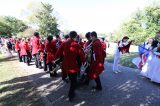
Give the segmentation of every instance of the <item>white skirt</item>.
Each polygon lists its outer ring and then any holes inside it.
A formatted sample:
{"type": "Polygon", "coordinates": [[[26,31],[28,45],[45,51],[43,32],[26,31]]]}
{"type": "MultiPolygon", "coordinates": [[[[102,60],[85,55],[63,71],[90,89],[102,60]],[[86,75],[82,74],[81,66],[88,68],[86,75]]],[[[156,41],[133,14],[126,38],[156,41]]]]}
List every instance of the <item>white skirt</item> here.
{"type": "Polygon", "coordinates": [[[141,74],[141,75],[151,79],[151,81],[153,81],[159,83],[160,83],[160,58],[155,57],[157,56],[150,55],[148,58],[147,62],[146,63],[142,69],[141,74]]]}

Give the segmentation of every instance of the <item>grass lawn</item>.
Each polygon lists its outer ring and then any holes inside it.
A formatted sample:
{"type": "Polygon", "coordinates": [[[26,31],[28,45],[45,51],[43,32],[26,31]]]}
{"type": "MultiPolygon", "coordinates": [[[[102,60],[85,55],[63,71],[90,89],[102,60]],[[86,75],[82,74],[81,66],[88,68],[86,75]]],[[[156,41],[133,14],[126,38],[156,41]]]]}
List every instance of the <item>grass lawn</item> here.
{"type": "Polygon", "coordinates": [[[19,63],[16,57],[8,58],[6,58],[1,55],[0,56],[0,106],[32,106],[43,106],[43,103],[40,98],[39,99],[36,91],[34,87],[31,83],[31,81],[29,81],[27,77],[27,73],[25,73],[23,69],[21,69],[18,67],[19,63]]]}
{"type": "MultiPolygon", "coordinates": [[[[138,53],[136,52],[132,52],[129,54],[121,54],[120,59],[120,65],[132,68],[137,68],[132,62],[133,58],[138,57],[138,53]]],[[[114,59],[113,54],[108,54],[106,59],[109,63],[113,63],[114,59]]]]}

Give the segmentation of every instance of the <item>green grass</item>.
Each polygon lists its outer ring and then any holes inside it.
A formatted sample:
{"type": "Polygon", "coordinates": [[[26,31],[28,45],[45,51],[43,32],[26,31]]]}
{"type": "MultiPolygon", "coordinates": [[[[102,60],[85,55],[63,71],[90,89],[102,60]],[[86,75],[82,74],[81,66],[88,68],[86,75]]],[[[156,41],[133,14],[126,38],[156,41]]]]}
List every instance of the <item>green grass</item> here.
{"type": "MultiPolygon", "coordinates": [[[[131,54],[121,54],[120,59],[120,65],[132,68],[137,68],[132,62],[133,58],[138,57],[138,53],[134,52],[129,53],[131,54]]],[[[106,59],[109,63],[113,63],[114,59],[113,55],[112,54],[108,54],[106,59]]]]}
{"type": "Polygon", "coordinates": [[[19,68],[19,63],[17,59],[18,58],[12,57],[14,58],[6,58],[1,55],[0,56],[0,106],[22,106],[31,105],[36,106],[34,105],[42,106],[43,104],[39,97],[37,96],[35,88],[28,79],[27,76],[27,72],[26,74],[23,70],[19,68]]]}

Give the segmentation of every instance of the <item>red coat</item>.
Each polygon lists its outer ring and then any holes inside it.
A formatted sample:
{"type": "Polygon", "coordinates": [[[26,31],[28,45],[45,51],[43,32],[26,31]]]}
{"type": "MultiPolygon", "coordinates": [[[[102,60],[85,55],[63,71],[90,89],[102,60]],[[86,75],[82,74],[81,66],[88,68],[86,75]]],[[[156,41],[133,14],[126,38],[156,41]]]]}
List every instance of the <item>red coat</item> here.
{"type": "Polygon", "coordinates": [[[30,49],[29,44],[28,46],[28,42],[22,41],[20,45],[20,55],[22,56],[26,56],[27,55],[27,51],[31,50],[30,49]]]}
{"type": "Polygon", "coordinates": [[[40,40],[40,38],[38,37],[33,37],[31,41],[32,45],[32,52],[33,56],[34,54],[38,54],[39,52],[40,40]]]}
{"type": "MultiPolygon", "coordinates": [[[[130,41],[127,45],[123,45],[123,47],[119,47],[118,48],[121,53],[122,51],[122,55],[124,53],[129,53],[130,46],[132,43],[132,41],[130,41]]],[[[118,45],[119,46],[120,42],[119,40],[118,45]]]]}
{"type": "Polygon", "coordinates": [[[15,50],[18,51],[20,50],[20,42],[18,40],[15,44],[15,50]]]}
{"type": "Polygon", "coordinates": [[[95,61],[93,57],[94,56],[92,56],[90,68],[89,75],[90,79],[95,79],[96,78],[103,72],[104,68],[103,63],[104,65],[103,61],[104,63],[104,58],[103,53],[104,49],[103,51],[102,45],[99,39],[97,39],[93,42],[92,46],[93,50],[93,52],[95,55],[95,61]]]}
{"type": "Polygon", "coordinates": [[[46,62],[48,65],[48,63],[53,61],[56,53],[56,43],[53,39],[51,42],[46,41],[45,44],[46,51],[47,55],[47,59],[46,62]]]}
{"type": "Polygon", "coordinates": [[[105,49],[105,52],[107,47],[105,42],[100,42],[102,43],[102,47],[104,51],[105,49]]]}
{"type": "Polygon", "coordinates": [[[85,60],[85,55],[81,47],[77,42],[72,39],[68,39],[67,41],[63,43],[57,52],[55,58],[55,60],[59,58],[63,57],[62,66],[62,72],[63,74],[72,73],[79,72],[80,70],[80,66],[79,68],[76,58],[77,60],[77,56],[79,56],[81,61],[84,62],[85,60]]]}
{"type": "Polygon", "coordinates": [[[81,41],[80,40],[79,45],[83,48],[84,47],[84,43],[81,41]]]}
{"type": "Polygon", "coordinates": [[[43,57],[45,46],[44,44],[40,43],[39,51],[40,53],[40,57],[39,55],[40,61],[43,61],[43,57]]]}

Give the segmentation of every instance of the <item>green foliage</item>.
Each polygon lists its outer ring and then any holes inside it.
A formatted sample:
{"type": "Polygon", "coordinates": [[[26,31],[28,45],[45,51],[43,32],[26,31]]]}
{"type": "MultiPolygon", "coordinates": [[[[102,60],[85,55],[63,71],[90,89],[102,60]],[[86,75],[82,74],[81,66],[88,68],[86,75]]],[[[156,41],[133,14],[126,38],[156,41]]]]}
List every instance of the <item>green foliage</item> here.
{"type": "Polygon", "coordinates": [[[8,35],[6,34],[11,33],[11,27],[2,22],[0,22],[0,35],[8,35]]]}
{"type": "Polygon", "coordinates": [[[47,3],[43,4],[45,3],[41,3],[41,5],[37,5],[37,9],[35,9],[32,13],[30,17],[30,21],[33,22],[34,20],[34,23],[38,26],[39,30],[39,31],[43,36],[54,35],[58,34],[59,33],[59,29],[57,28],[58,26],[57,21],[54,15],[53,14],[53,9],[52,5],[51,5],[47,3]]]}
{"type": "Polygon", "coordinates": [[[25,30],[28,26],[26,25],[25,24],[23,21],[17,19],[17,18],[9,16],[1,16],[0,19],[0,25],[1,29],[0,27],[0,33],[6,35],[7,34],[11,35],[12,34],[18,34],[16,33],[21,32],[25,30]]]}
{"type": "Polygon", "coordinates": [[[132,15],[131,16],[129,19],[124,22],[123,23],[121,26],[119,32],[118,30],[118,34],[124,34],[128,36],[138,44],[145,41],[148,38],[155,37],[155,33],[158,31],[160,31],[160,5],[156,4],[158,5],[153,4],[155,5],[151,5],[146,7],[142,10],[138,10],[132,15]]]}

